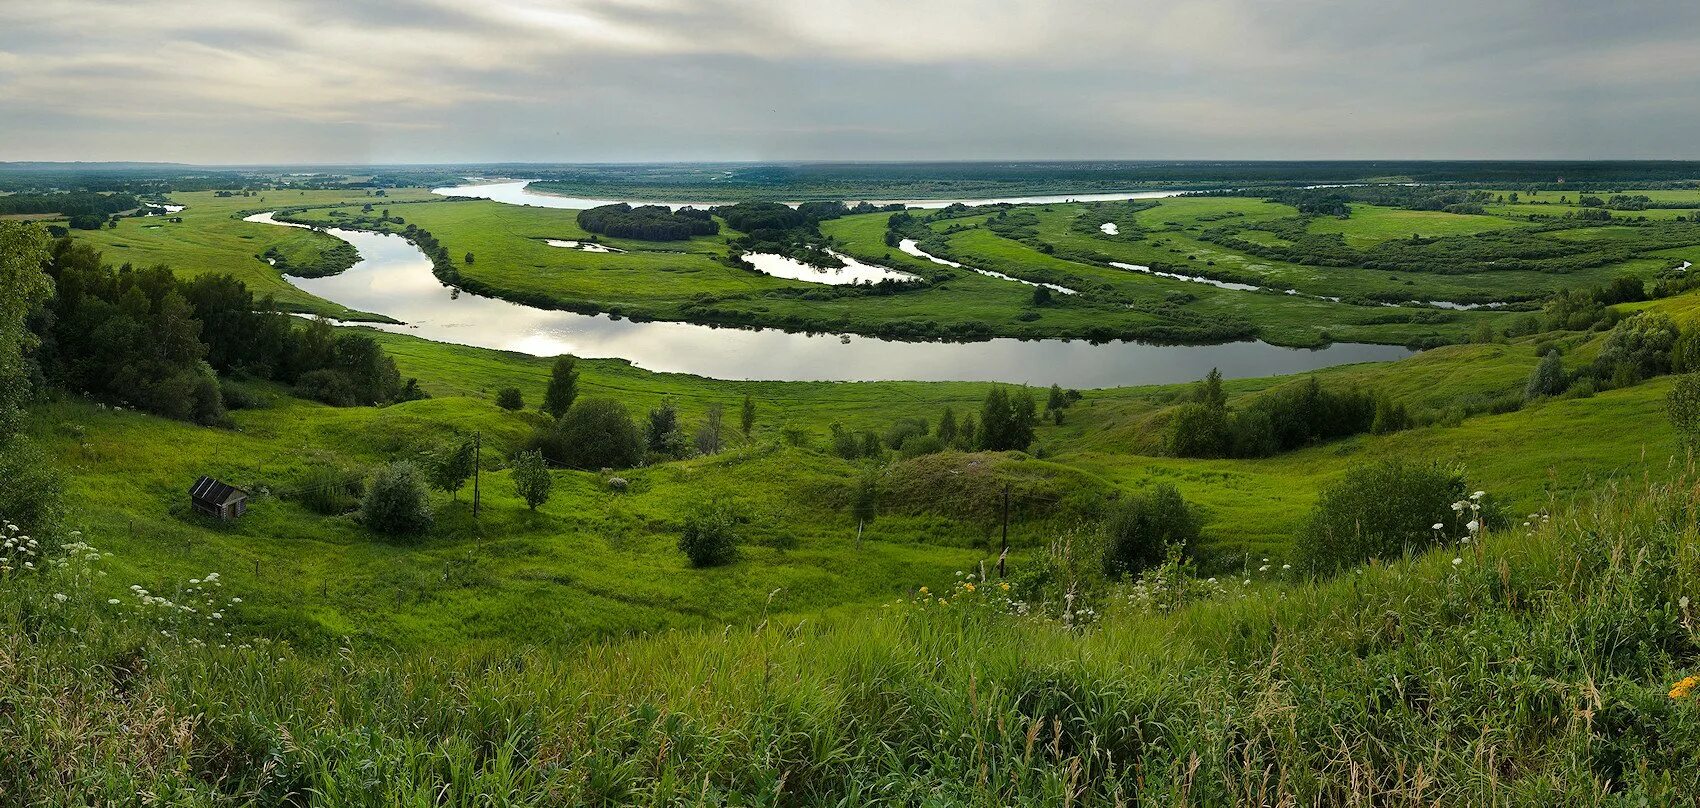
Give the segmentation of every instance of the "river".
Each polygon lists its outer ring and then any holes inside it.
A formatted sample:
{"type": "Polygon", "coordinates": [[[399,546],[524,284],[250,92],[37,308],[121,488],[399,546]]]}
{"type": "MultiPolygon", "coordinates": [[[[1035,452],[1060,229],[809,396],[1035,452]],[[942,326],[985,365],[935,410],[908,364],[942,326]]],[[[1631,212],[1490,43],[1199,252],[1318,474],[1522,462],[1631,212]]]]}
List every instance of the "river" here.
{"type": "MultiPolygon", "coordinates": [[[[603,199],[551,194],[531,190],[526,186],[535,180],[472,181],[465,185],[434,188],[432,192],[442,196],[482,198],[505,203],[538,207],[570,209],[584,209],[622,202],[633,205],[660,205],[675,209],[682,207],[706,208],[728,203],[625,199],[603,199]]],[[[870,205],[902,204],[910,208],[936,209],[959,203],[971,206],[995,204],[1047,204],[1071,202],[1111,201],[1175,197],[1188,191],[1132,191],[1125,192],[986,198],[869,200],[870,205]]],[[[798,202],[785,202],[794,208],[798,202]]],[[[855,205],[854,200],[845,204],[855,205]]]]}
{"type": "MultiPolygon", "coordinates": [[[[1131,342],[1095,344],[1082,340],[1021,340],[1006,338],[967,343],[895,341],[856,335],[790,333],[775,329],[749,329],[670,322],[643,322],[536,308],[447,288],[434,276],[429,259],[401,236],[327,227],[324,232],[353,244],[362,260],[342,274],[319,278],[285,277],[303,291],[350,308],[389,316],[405,325],[376,324],[372,327],[438,341],[545,356],[567,353],[584,358],[622,358],[644,369],[738,380],[830,381],[988,381],[1086,388],[1181,382],[1197,379],[1214,366],[1229,378],[1295,373],[1340,364],[1398,359],[1413,353],[1400,346],[1341,343],[1314,350],[1279,347],[1256,341],[1197,346],[1165,346],[1131,342]]],[[[249,221],[285,225],[264,213],[249,217],[249,221]]]]}

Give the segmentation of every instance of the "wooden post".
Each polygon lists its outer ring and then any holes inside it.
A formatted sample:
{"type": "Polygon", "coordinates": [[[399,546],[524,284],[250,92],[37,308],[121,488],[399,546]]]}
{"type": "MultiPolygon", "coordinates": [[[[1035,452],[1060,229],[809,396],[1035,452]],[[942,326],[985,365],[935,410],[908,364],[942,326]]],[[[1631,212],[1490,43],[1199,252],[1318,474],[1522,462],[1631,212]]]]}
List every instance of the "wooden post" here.
{"type": "Polygon", "coordinates": [[[855,542],[855,549],[859,551],[861,543],[864,526],[864,522],[859,519],[858,523],[855,542]]]}
{"type": "Polygon", "coordinates": [[[480,478],[481,442],[481,434],[475,430],[474,441],[475,452],[474,475],[474,488],[472,512],[476,518],[480,509],[480,489],[479,482],[480,478]]]}
{"type": "Polygon", "coordinates": [[[1010,491],[1009,487],[1006,483],[1003,491],[1002,514],[1002,533],[1001,550],[998,565],[998,574],[1000,578],[1004,577],[1006,572],[1005,562],[1009,549],[1008,535],[1010,491]]]}

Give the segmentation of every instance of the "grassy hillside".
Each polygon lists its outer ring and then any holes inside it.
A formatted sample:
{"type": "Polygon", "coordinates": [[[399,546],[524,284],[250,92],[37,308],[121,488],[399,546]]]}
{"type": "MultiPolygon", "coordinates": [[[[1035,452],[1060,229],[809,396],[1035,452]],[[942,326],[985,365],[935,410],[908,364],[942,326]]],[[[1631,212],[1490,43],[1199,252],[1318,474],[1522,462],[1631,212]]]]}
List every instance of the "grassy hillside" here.
{"type": "MultiPolygon", "coordinates": [[[[26,708],[0,712],[0,798],[21,804],[130,801],[137,793],[179,804],[787,804],[1276,804],[1475,805],[1686,804],[1699,787],[1700,711],[1688,682],[1700,648],[1686,597],[1700,579],[1691,478],[1669,485],[1610,487],[1501,536],[1317,583],[1281,581],[1279,572],[1226,583],[1179,577],[1090,601],[1097,615],[1065,621],[1017,606],[997,581],[959,581],[848,620],[766,620],[751,628],[661,634],[566,652],[516,655],[398,654],[355,643],[323,657],[237,634],[199,613],[162,623],[160,608],[90,590],[101,556],[13,580],[0,594],[0,700],[26,708]]],[[[203,589],[171,597],[245,614],[244,586],[202,579],[203,589]]]]}
{"type": "MultiPolygon", "coordinates": [[[[532,405],[541,400],[551,360],[374,333],[387,352],[435,398],[382,408],[334,408],[295,399],[279,388],[254,387],[271,406],[234,412],[235,430],[217,430],[71,402],[39,410],[32,422],[39,438],[68,469],[80,527],[119,551],[126,578],[156,584],[214,568],[255,595],[250,613],[269,633],[318,646],[345,635],[397,646],[558,644],[641,630],[755,620],[763,611],[799,615],[885,600],[997,555],[997,492],[1005,481],[1016,485],[1012,541],[1021,556],[1037,550],[1084,513],[1069,502],[1127,495],[1167,481],[1203,509],[1202,558],[1212,569],[1237,569],[1256,557],[1284,558],[1318,492],[1356,462],[1395,456],[1455,461],[1520,511],[1620,475],[1644,456],[1668,455],[1675,442],[1662,417],[1663,379],[1578,400],[1549,401],[1507,414],[1463,417],[1484,401],[1519,389],[1536,361],[1532,344],[1454,346],[1399,362],[1339,368],[1320,374],[1327,383],[1379,390],[1436,419],[1437,425],[1385,436],[1359,436],[1260,460],[1198,460],[1161,456],[1157,448],[1169,407],[1186,392],[1184,385],[1089,391],[1060,424],[1041,426],[1032,456],[941,455],[945,474],[968,474],[971,488],[946,495],[925,473],[899,462],[883,482],[879,516],[858,544],[848,506],[861,467],[827,452],[831,424],[880,432],[898,418],[976,413],[989,385],[969,383],[798,383],[728,382],[643,371],[613,360],[583,361],[582,395],[616,397],[638,417],[667,398],[690,426],[714,403],[734,413],[746,394],[757,402],[757,429],[725,454],[624,472],[632,486],[616,494],[596,472],[555,471],[555,498],[533,515],[515,496],[503,465],[530,433],[537,416],[500,410],[494,392],[514,385],[532,405]],[[419,547],[377,538],[349,518],[319,516],[289,496],[314,469],[326,466],[356,473],[376,463],[409,457],[477,430],[485,441],[484,512],[474,520],[467,492],[435,496],[440,524],[419,547]],[[719,571],[691,572],[674,546],[685,515],[715,497],[738,501],[751,522],[745,559],[719,571]],[[186,486],[204,473],[262,492],[247,517],[231,526],[212,525],[187,513],[186,486]]],[[[1230,381],[1236,403],[1292,379],[1230,381]]]]}

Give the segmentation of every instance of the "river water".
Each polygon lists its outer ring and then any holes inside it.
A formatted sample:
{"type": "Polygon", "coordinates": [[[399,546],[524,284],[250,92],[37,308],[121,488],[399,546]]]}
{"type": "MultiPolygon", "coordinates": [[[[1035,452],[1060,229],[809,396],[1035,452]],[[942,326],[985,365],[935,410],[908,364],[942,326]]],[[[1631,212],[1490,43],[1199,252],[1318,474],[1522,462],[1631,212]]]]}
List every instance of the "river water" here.
{"type": "MultiPolygon", "coordinates": [[[[965,343],[896,341],[856,335],[790,333],[774,329],[749,329],[670,322],[642,322],[536,308],[447,288],[433,275],[430,260],[413,245],[397,235],[331,228],[324,231],[355,246],[362,260],[342,274],[319,278],[285,278],[308,293],[353,309],[386,315],[405,324],[373,327],[445,342],[545,356],[568,353],[585,358],[621,358],[645,369],[741,380],[836,381],[912,380],[921,381],[987,381],[1088,388],[1179,382],[1197,379],[1214,366],[1229,378],[1295,373],[1339,364],[1398,359],[1413,353],[1400,346],[1339,343],[1317,350],[1285,348],[1255,341],[1199,346],[1164,346],[1130,342],[1095,344],[1081,340],[1021,340],[1005,338],[965,343]]],[[[250,221],[282,225],[264,213],[249,217],[250,221]]]]}
{"type": "MultiPolygon", "coordinates": [[[[538,207],[570,209],[584,209],[623,202],[633,205],[660,205],[675,209],[682,207],[706,208],[728,203],[673,201],[602,199],[552,194],[530,190],[527,185],[534,180],[473,181],[459,186],[433,188],[432,192],[439,195],[482,198],[505,203],[538,207]]],[[[935,209],[959,203],[971,206],[995,204],[1036,204],[1166,198],[1180,195],[1187,191],[1139,191],[1128,192],[1052,195],[994,198],[867,200],[872,205],[900,204],[912,208],[935,209]]],[[[798,202],[786,202],[795,208],[798,202]]]]}

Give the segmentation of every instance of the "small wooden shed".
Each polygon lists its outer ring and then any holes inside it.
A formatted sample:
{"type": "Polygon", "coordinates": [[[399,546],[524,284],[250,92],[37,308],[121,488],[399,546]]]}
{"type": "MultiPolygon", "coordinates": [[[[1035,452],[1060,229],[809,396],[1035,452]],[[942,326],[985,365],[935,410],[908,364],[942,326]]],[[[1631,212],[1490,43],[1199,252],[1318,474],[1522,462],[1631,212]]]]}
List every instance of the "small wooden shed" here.
{"type": "Polygon", "coordinates": [[[245,513],[248,492],[207,476],[200,476],[189,491],[192,506],[197,511],[227,521],[240,517],[245,513]]]}

